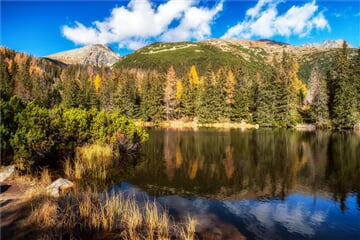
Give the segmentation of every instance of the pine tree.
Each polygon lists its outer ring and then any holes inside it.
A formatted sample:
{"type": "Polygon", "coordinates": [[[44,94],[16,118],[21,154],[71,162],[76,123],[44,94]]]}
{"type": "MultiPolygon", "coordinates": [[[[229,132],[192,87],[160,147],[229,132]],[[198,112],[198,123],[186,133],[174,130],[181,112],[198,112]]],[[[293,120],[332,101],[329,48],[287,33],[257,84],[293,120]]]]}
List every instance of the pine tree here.
{"type": "Polygon", "coordinates": [[[197,73],[196,67],[193,65],[190,69],[187,80],[183,80],[183,91],[181,103],[182,103],[182,116],[185,117],[189,118],[193,118],[197,116],[200,105],[200,88],[201,82],[199,77],[197,73]]]}
{"type": "Polygon", "coordinates": [[[342,49],[337,52],[335,56],[335,65],[332,71],[329,72],[330,82],[331,102],[330,101],[331,116],[334,126],[338,128],[352,128],[355,124],[357,120],[357,111],[356,90],[353,85],[351,81],[350,72],[350,64],[348,54],[348,44],[344,41],[342,49]]]}
{"type": "Polygon", "coordinates": [[[119,85],[116,92],[115,93],[114,99],[115,103],[115,109],[118,109],[119,112],[131,118],[135,118],[139,116],[140,98],[140,97],[137,90],[135,77],[133,74],[123,73],[120,76],[119,85]]]}
{"type": "Polygon", "coordinates": [[[8,69],[8,64],[4,61],[4,57],[5,57],[3,53],[1,53],[0,59],[1,57],[0,66],[0,94],[2,98],[9,98],[13,95],[14,85],[9,72],[8,69]]]}
{"type": "Polygon", "coordinates": [[[239,81],[235,90],[234,103],[233,112],[231,118],[232,120],[241,121],[251,122],[253,120],[250,111],[251,106],[254,104],[253,95],[253,87],[251,82],[247,76],[245,75],[247,74],[241,74],[243,75],[241,79],[239,81]]]}
{"type": "Polygon", "coordinates": [[[61,75],[62,87],[63,91],[62,92],[62,96],[63,102],[62,100],[63,105],[67,108],[74,107],[78,107],[80,104],[80,87],[78,83],[74,78],[75,78],[75,67],[71,66],[70,66],[63,70],[63,71],[61,75]]]}
{"type": "Polygon", "coordinates": [[[183,85],[182,83],[183,92],[181,96],[181,108],[180,106],[181,112],[181,117],[187,118],[191,118],[195,117],[195,92],[190,83],[188,80],[189,79],[183,79],[183,85]]]}
{"type": "Polygon", "coordinates": [[[295,86],[295,82],[297,78],[297,70],[293,60],[289,55],[289,54],[284,51],[282,55],[282,59],[281,64],[279,70],[279,78],[275,83],[277,87],[276,108],[276,121],[279,126],[290,126],[295,125],[299,118],[297,108],[299,104],[298,96],[296,90],[295,86]]]}
{"type": "Polygon", "coordinates": [[[162,120],[163,114],[163,85],[161,80],[159,76],[156,72],[149,72],[142,82],[141,91],[140,111],[142,119],[145,121],[158,122],[162,120]]]}
{"type": "Polygon", "coordinates": [[[223,82],[225,81],[221,79],[221,74],[216,74],[208,69],[207,75],[203,82],[200,86],[198,91],[200,95],[198,113],[199,121],[206,123],[216,122],[220,120],[224,116],[226,104],[225,103],[224,87],[223,82]]]}
{"type": "Polygon", "coordinates": [[[357,97],[356,99],[357,111],[357,124],[360,124],[360,47],[357,51],[357,55],[356,56],[352,62],[351,67],[351,71],[352,81],[354,86],[356,90],[356,93],[355,93],[357,97]]]}
{"type": "MultiPolygon", "coordinates": [[[[254,114],[254,118],[255,122],[263,126],[273,126],[277,125],[275,119],[277,102],[276,104],[277,88],[276,84],[278,80],[278,70],[275,66],[271,66],[269,69],[265,69],[264,74],[257,83],[257,86],[255,91],[256,99],[256,109],[254,114]]],[[[276,63],[276,61],[273,62],[276,63]]]]}

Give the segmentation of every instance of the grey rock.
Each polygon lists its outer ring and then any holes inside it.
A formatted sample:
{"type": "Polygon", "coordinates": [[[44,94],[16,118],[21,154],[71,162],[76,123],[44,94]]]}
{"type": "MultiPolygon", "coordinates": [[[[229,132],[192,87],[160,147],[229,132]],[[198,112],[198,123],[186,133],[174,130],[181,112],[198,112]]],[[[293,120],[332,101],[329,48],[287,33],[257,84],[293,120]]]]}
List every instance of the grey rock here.
{"type": "Polygon", "coordinates": [[[14,172],[16,167],[14,166],[16,165],[11,165],[9,166],[8,166],[4,169],[6,170],[1,171],[0,174],[0,182],[4,181],[11,176],[14,172]]]}
{"type": "Polygon", "coordinates": [[[73,188],[75,184],[67,179],[62,178],[58,178],[58,179],[51,183],[47,188],[47,193],[52,196],[55,197],[56,197],[60,196],[60,192],[64,191],[70,188],[73,188]]]}
{"type": "Polygon", "coordinates": [[[90,45],[79,48],[61,52],[46,56],[45,58],[47,58],[55,60],[60,61],[66,64],[82,64],[93,65],[102,66],[100,65],[110,66],[117,62],[121,56],[116,53],[107,45],[96,44],[94,45],[90,45]]]}
{"type": "MultiPolygon", "coordinates": [[[[303,45],[304,47],[321,48],[325,49],[330,48],[342,48],[343,42],[346,40],[340,39],[336,40],[325,40],[321,43],[310,43],[303,45]]],[[[353,46],[349,44],[348,46],[349,48],[353,48],[353,46]]]]}

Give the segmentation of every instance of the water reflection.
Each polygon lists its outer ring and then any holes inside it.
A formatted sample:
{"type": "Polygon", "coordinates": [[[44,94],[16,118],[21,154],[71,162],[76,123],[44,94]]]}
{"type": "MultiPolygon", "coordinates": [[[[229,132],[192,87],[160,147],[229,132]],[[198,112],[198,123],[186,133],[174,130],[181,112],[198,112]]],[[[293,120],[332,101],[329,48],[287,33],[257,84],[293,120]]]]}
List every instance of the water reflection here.
{"type": "Polygon", "coordinates": [[[222,199],[275,198],[284,199],[288,194],[298,192],[314,195],[330,195],[335,200],[341,202],[341,209],[346,210],[345,200],[349,193],[360,191],[360,137],[350,132],[301,132],[285,130],[258,130],[241,132],[236,130],[219,131],[203,129],[196,131],[185,131],[166,129],[151,129],[150,134],[150,139],[142,148],[142,153],[147,163],[135,169],[135,174],[127,180],[154,195],[160,195],[172,193],[178,193],[215,199],[222,199]]]}
{"type": "MultiPolygon", "coordinates": [[[[356,208],[356,195],[349,195],[346,201],[349,207],[346,213],[342,213],[337,205],[325,198],[298,194],[290,194],[284,200],[274,199],[269,199],[260,201],[252,199],[236,200],[213,200],[196,197],[187,198],[177,195],[168,195],[157,197],[157,203],[163,206],[173,215],[176,220],[185,220],[189,215],[198,221],[197,232],[206,239],[320,239],[360,239],[360,216],[359,212],[356,208]]],[[[148,194],[139,188],[123,182],[120,186],[114,187],[110,191],[122,191],[129,195],[134,196],[140,201],[146,199],[153,200],[154,197],[148,194]]]]}
{"type": "Polygon", "coordinates": [[[328,132],[324,131],[308,132],[300,132],[288,130],[249,130],[245,131],[231,130],[220,131],[207,129],[192,130],[150,129],[150,139],[142,146],[143,163],[135,167],[133,174],[112,190],[121,191],[129,191],[133,194],[139,195],[141,199],[155,197],[160,204],[166,207],[176,219],[181,219],[190,214],[199,221],[198,231],[215,239],[360,239],[360,159],[360,136],[350,132],[328,132]]]}

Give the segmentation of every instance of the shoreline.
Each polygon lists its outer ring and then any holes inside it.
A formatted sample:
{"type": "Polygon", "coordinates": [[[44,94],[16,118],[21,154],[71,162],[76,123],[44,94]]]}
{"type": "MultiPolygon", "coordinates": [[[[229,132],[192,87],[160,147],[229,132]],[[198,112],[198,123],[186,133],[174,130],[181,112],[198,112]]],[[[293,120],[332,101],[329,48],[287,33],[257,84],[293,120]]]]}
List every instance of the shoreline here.
{"type": "Polygon", "coordinates": [[[258,129],[261,127],[257,124],[251,124],[243,122],[239,123],[240,122],[226,122],[220,123],[222,122],[212,123],[199,123],[196,121],[187,121],[177,120],[173,120],[171,121],[163,121],[159,123],[149,122],[145,122],[137,121],[137,124],[144,127],[158,127],[162,128],[181,129],[187,129],[187,128],[191,129],[206,128],[227,129],[258,129]]]}

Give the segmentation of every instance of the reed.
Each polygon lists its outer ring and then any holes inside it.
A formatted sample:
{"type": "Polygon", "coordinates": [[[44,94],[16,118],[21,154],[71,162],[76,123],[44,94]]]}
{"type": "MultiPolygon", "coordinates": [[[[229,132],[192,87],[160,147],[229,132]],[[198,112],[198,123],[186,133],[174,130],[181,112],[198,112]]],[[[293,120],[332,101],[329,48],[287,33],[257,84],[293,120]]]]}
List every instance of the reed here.
{"type": "Polygon", "coordinates": [[[49,168],[46,168],[42,169],[40,177],[40,180],[42,184],[46,184],[47,185],[51,183],[52,182],[51,175],[48,169],[49,168]]]}
{"type": "Polygon", "coordinates": [[[29,224],[33,226],[39,226],[42,230],[42,238],[61,237],[64,232],[78,238],[89,233],[93,233],[102,236],[106,235],[108,239],[112,236],[121,236],[121,239],[187,239],[195,239],[195,221],[190,218],[186,222],[179,225],[172,221],[167,213],[164,209],[160,209],[156,202],[148,201],[144,202],[144,208],[140,206],[133,197],[125,197],[121,194],[117,194],[99,193],[89,189],[82,192],[71,192],[56,199],[45,195],[40,195],[33,199],[32,206],[32,212],[28,220],[29,224]]]}
{"type": "Polygon", "coordinates": [[[75,158],[72,163],[70,159],[66,159],[64,163],[64,171],[65,175],[69,178],[76,179],[90,178],[94,179],[105,180],[109,177],[109,171],[114,163],[114,159],[117,158],[117,153],[113,151],[112,147],[110,145],[102,144],[94,143],[96,144],[88,144],[77,148],[75,154],[75,158]]]}
{"type": "Polygon", "coordinates": [[[179,229],[180,235],[180,239],[187,240],[191,240],[195,239],[195,231],[197,223],[196,220],[192,219],[189,215],[184,225],[179,229]]]}

